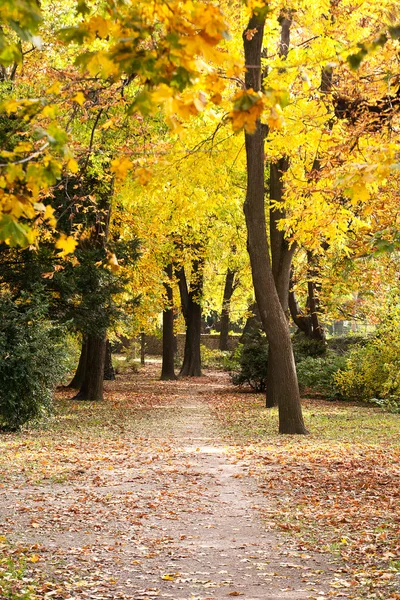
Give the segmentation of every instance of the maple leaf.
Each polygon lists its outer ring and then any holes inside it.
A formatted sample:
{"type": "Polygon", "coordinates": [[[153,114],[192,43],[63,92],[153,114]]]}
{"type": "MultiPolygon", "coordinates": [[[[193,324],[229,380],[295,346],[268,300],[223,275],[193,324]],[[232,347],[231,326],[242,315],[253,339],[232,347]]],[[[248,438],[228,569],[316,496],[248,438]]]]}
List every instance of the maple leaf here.
{"type": "Polygon", "coordinates": [[[62,233],[55,244],[55,248],[59,249],[58,256],[62,258],[71,253],[73,253],[77,245],[77,241],[71,236],[68,236],[62,233]]]}

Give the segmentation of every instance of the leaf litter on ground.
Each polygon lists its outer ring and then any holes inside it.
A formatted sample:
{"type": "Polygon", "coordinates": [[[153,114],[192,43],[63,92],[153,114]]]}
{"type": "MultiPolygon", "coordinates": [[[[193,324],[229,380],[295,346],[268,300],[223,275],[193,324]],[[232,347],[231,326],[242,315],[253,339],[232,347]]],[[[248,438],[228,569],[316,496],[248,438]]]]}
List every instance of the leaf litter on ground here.
{"type": "MultiPolygon", "coordinates": [[[[196,393],[203,403],[209,406],[228,447],[228,457],[241,468],[230,477],[239,484],[250,477],[257,483],[259,493],[255,506],[263,517],[267,530],[279,531],[285,541],[275,549],[280,563],[269,571],[260,563],[266,581],[282,578],[282,591],[289,571],[308,585],[308,598],[399,598],[399,459],[398,417],[370,408],[305,399],[305,414],[313,432],[310,436],[290,438],[277,435],[277,412],[265,410],[261,396],[236,393],[223,374],[175,382],[158,382],[157,367],[150,366],[137,375],[125,375],[107,386],[107,400],[101,403],[73,402],[70,389],[57,393],[56,414],[45,424],[1,437],[0,520],[4,524],[0,544],[0,589],[5,597],[17,600],[84,598],[126,598],[175,597],[172,588],[190,586],[192,596],[200,590],[223,588],[225,596],[247,595],[240,589],[232,589],[231,580],[221,571],[217,583],[208,575],[184,574],[174,567],[189,554],[184,544],[199,544],[199,560],[207,562],[207,550],[202,551],[197,530],[171,535],[165,523],[179,527],[183,512],[203,525],[203,536],[216,526],[203,518],[211,510],[205,499],[203,473],[192,468],[187,453],[182,452],[182,430],[177,437],[176,428],[188,426],[177,398],[196,393]],[[334,563],[328,590],[321,585],[317,566],[307,567],[305,563],[315,549],[334,563]]],[[[241,561],[256,562],[257,555],[247,554],[241,561]]],[[[197,441],[192,452],[201,455],[197,441]]]]}

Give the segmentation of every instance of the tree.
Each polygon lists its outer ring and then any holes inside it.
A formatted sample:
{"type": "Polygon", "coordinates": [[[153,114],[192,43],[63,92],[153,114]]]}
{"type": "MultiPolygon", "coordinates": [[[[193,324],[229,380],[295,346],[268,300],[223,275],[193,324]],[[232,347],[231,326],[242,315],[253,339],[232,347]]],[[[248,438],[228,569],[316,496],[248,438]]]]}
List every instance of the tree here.
{"type": "Polygon", "coordinates": [[[174,331],[174,316],[173,293],[172,283],[173,273],[173,266],[171,262],[166,267],[165,271],[167,279],[164,283],[166,298],[166,304],[163,310],[163,344],[162,365],[161,380],[175,380],[176,378],[174,367],[174,358],[176,347],[176,343],[174,331]]]}
{"type": "MultiPolygon", "coordinates": [[[[268,368],[272,374],[269,383],[269,393],[277,400],[279,411],[279,432],[288,434],[307,433],[303,420],[295,365],[287,319],[280,300],[272,268],[269,245],[267,237],[264,203],[264,188],[265,184],[264,153],[265,126],[257,119],[254,133],[245,132],[245,139],[248,175],[246,197],[244,208],[248,233],[248,249],[250,257],[254,287],[261,320],[268,339],[269,347],[269,361],[268,368]]],[[[246,72],[245,78],[246,88],[251,94],[261,91],[261,60],[265,17],[253,14],[243,35],[246,64],[253,67],[246,72]],[[248,30],[253,35],[247,35],[248,30]]]]}
{"type": "Polygon", "coordinates": [[[201,357],[200,350],[201,328],[201,299],[203,287],[204,261],[201,248],[196,248],[197,256],[193,257],[189,286],[187,282],[185,270],[183,266],[176,270],[181,298],[181,304],[186,326],[186,333],[183,364],[180,371],[179,376],[201,376],[201,357]]]}

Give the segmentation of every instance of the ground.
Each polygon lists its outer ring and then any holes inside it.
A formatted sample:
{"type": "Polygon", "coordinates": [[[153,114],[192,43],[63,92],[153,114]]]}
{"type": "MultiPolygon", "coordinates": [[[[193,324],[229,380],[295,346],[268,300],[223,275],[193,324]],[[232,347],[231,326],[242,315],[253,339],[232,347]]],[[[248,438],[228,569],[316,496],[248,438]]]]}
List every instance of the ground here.
{"type": "Polygon", "coordinates": [[[400,598],[398,417],[373,409],[306,399],[306,420],[315,432],[309,436],[277,436],[276,413],[263,409],[263,397],[234,391],[225,373],[208,371],[203,377],[174,382],[159,382],[159,364],[151,364],[136,373],[126,373],[108,385],[104,403],[74,402],[69,389],[59,392],[55,415],[44,425],[1,437],[0,523],[4,524],[0,544],[4,556],[0,568],[1,597],[13,599],[140,599],[155,598],[211,600],[238,596],[248,600],[297,600],[333,598],[400,598]]]}

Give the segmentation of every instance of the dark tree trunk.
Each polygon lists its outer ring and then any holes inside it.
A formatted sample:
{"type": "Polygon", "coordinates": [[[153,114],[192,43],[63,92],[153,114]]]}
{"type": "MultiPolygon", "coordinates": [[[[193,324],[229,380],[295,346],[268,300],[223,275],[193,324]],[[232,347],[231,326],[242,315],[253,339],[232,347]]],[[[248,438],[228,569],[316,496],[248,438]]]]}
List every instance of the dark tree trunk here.
{"type": "Polygon", "coordinates": [[[164,282],[165,291],[166,293],[167,303],[163,311],[163,346],[162,365],[161,380],[177,380],[174,369],[174,359],[176,343],[174,333],[174,319],[173,296],[173,290],[170,282],[171,282],[173,275],[173,268],[171,263],[165,269],[168,280],[164,282]]]}
{"type": "Polygon", "coordinates": [[[110,381],[114,381],[116,377],[115,376],[115,371],[112,362],[112,351],[110,342],[107,338],[106,345],[105,357],[104,372],[104,380],[110,381]]]}
{"type": "MultiPolygon", "coordinates": [[[[289,318],[288,295],[291,267],[296,245],[290,246],[283,232],[278,227],[278,222],[286,216],[285,209],[275,203],[282,203],[284,190],[283,178],[289,167],[289,160],[287,156],[283,156],[276,162],[270,163],[270,179],[269,183],[270,197],[270,206],[269,210],[270,222],[270,245],[273,275],[277,293],[283,310],[287,318],[289,318]]],[[[278,398],[275,392],[276,387],[274,381],[274,359],[271,346],[269,346],[268,355],[268,362],[266,382],[266,407],[271,408],[278,404],[278,398]]],[[[281,57],[287,57],[290,43],[290,29],[292,20],[290,14],[282,15],[279,19],[281,30],[280,43],[278,52],[281,57]]]]}
{"type": "Polygon", "coordinates": [[[289,296],[289,307],[291,316],[293,321],[300,331],[302,331],[308,338],[312,338],[312,324],[310,316],[308,314],[304,314],[298,303],[293,287],[294,283],[291,277],[290,283],[289,296]]]}
{"type": "Polygon", "coordinates": [[[225,285],[224,289],[222,309],[221,314],[221,328],[219,342],[219,350],[223,351],[228,350],[228,340],[230,324],[230,304],[231,300],[234,290],[234,283],[236,271],[228,268],[225,281],[225,285]]]}
{"type": "Polygon", "coordinates": [[[146,346],[145,337],[145,333],[143,332],[141,332],[140,337],[140,359],[141,365],[145,365],[145,352],[146,346]]]}
{"type": "Polygon", "coordinates": [[[74,375],[73,379],[67,387],[69,388],[78,389],[82,386],[85,376],[86,363],[87,359],[87,342],[85,336],[82,339],[82,344],[80,356],[78,366],[74,375]]]}
{"type": "MultiPolygon", "coordinates": [[[[247,190],[244,209],[248,234],[248,248],[256,297],[262,323],[268,339],[270,351],[271,384],[271,393],[278,403],[279,411],[279,432],[287,434],[307,434],[302,415],[297,377],[287,319],[282,307],[273,275],[266,229],[264,198],[264,145],[265,127],[258,121],[255,133],[251,135],[246,132],[245,139],[247,166],[247,190]]],[[[261,57],[264,20],[253,15],[246,30],[257,31],[251,39],[243,35],[246,65],[253,65],[245,74],[246,89],[252,88],[256,91],[261,90],[261,57]]]]}
{"type": "Polygon", "coordinates": [[[187,376],[201,376],[201,355],[200,351],[201,331],[201,305],[191,299],[189,299],[187,324],[186,329],[186,334],[183,365],[179,374],[180,377],[187,376]]]}
{"type": "Polygon", "coordinates": [[[94,401],[103,399],[103,384],[104,368],[106,348],[106,336],[87,335],[87,356],[84,380],[78,393],[74,398],[77,400],[89,400],[94,401]]]}
{"type": "MultiPolygon", "coordinates": [[[[73,398],[77,400],[89,400],[96,401],[103,400],[103,384],[105,373],[106,345],[107,335],[105,327],[103,330],[95,331],[89,331],[86,338],[87,342],[87,351],[84,372],[84,376],[80,386],[78,394],[73,398]]],[[[113,184],[108,193],[99,194],[97,207],[96,220],[92,228],[90,237],[86,241],[81,243],[87,244],[87,249],[105,249],[108,241],[109,229],[111,214],[111,199],[113,192],[113,184]]],[[[101,308],[106,311],[104,304],[101,308]]]]}
{"type": "Polygon", "coordinates": [[[177,273],[179,278],[179,285],[181,293],[181,301],[186,324],[186,332],[184,356],[182,367],[178,376],[201,376],[201,355],[200,351],[201,333],[201,299],[203,284],[203,259],[194,259],[192,263],[192,272],[191,277],[190,288],[188,291],[185,273],[183,268],[177,273]]]}

